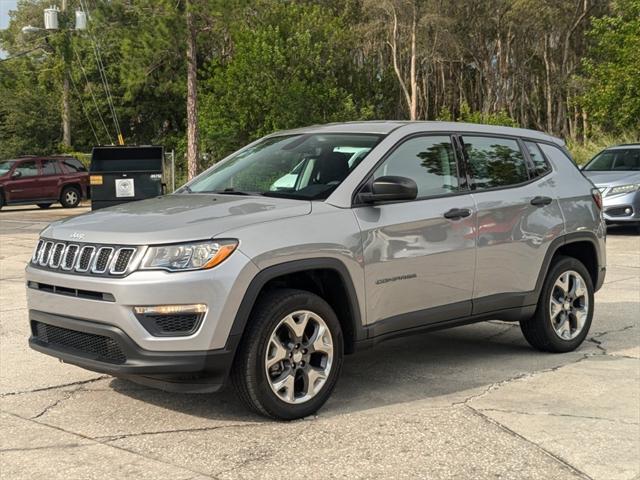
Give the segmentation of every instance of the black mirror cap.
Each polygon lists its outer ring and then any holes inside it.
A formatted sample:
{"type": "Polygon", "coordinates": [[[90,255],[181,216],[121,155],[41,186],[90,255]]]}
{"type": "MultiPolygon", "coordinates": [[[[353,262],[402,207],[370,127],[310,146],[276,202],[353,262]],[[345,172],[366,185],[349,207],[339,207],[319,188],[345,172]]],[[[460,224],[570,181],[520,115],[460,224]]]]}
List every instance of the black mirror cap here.
{"type": "Polygon", "coordinates": [[[370,185],[370,192],[361,192],[358,197],[361,202],[366,203],[372,203],[398,201],[416,200],[418,191],[416,182],[410,178],[397,176],[383,176],[375,179],[370,185]]]}

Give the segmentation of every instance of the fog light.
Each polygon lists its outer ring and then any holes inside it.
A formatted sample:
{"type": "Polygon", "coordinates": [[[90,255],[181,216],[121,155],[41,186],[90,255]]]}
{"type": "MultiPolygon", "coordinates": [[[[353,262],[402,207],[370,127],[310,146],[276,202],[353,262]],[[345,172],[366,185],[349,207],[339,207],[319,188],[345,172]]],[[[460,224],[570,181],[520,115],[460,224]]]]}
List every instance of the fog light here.
{"type": "Polygon", "coordinates": [[[166,315],[190,313],[205,313],[207,309],[207,306],[203,304],[191,304],[189,305],[171,305],[149,306],[142,306],[134,307],[134,313],[141,315],[166,315]]]}
{"type": "Polygon", "coordinates": [[[626,215],[630,215],[632,213],[632,209],[630,208],[625,208],[624,212],[625,212],[626,215]]]}

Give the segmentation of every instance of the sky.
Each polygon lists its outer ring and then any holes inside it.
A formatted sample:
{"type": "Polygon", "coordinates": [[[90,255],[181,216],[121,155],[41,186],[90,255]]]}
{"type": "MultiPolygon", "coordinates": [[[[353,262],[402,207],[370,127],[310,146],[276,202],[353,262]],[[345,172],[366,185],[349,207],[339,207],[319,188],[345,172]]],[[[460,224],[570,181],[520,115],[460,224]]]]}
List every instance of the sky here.
{"type": "MultiPolygon", "coordinates": [[[[8,28],[9,18],[9,11],[16,9],[17,0],[0,0],[0,30],[8,28]]],[[[0,48],[0,58],[5,58],[5,53],[0,48]]]]}

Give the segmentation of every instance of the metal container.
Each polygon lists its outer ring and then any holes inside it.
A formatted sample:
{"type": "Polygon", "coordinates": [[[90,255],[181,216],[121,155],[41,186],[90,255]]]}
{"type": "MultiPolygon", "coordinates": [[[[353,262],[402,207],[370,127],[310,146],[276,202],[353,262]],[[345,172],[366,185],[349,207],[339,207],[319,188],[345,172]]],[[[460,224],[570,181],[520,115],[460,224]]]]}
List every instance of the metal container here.
{"type": "Polygon", "coordinates": [[[94,210],[132,201],[155,197],[163,194],[164,186],[162,182],[163,174],[163,146],[101,146],[93,148],[90,167],[90,177],[92,208],[94,210]]]}

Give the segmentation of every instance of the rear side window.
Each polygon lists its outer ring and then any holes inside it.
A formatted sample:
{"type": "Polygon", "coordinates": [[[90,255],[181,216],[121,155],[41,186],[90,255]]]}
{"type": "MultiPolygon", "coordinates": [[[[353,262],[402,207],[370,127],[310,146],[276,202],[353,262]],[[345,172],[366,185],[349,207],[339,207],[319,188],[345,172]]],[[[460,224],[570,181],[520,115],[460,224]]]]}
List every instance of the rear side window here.
{"type": "Polygon", "coordinates": [[[418,198],[423,197],[441,195],[457,191],[459,187],[456,161],[451,141],[449,136],[422,136],[412,138],[406,141],[393,151],[389,157],[374,171],[374,179],[383,176],[400,176],[410,178],[416,182],[418,189],[418,198]]]}
{"type": "Polygon", "coordinates": [[[525,161],[517,141],[512,139],[477,136],[464,136],[463,140],[464,148],[473,182],[476,189],[486,189],[514,185],[528,181],[529,177],[525,161]]]}
{"type": "Polygon", "coordinates": [[[539,177],[543,176],[551,170],[550,166],[544,157],[539,147],[536,143],[525,141],[525,145],[532,161],[533,173],[533,177],[539,177]]]}
{"type": "Polygon", "coordinates": [[[56,160],[43,160],[41,161],[42,171],[42,175],[54,175],[60,173],[60,171],[56,160]]]}
{"type": "Polygon", "coordinates": [[[85,172],[88,170],[84,166],[79,160],[72,158],[68,159],[61,160],[61,161],[67,171],[74,173],[81,172],[85,172]]]}
{"type": "Polygon", "coordinates": [[[29,177],[38,175],[38,170],[37,165],[35,160],[30,160],[28,161],[23,161],[16,167],[15,171],[20,172],[22,177],[29,177]]]}

